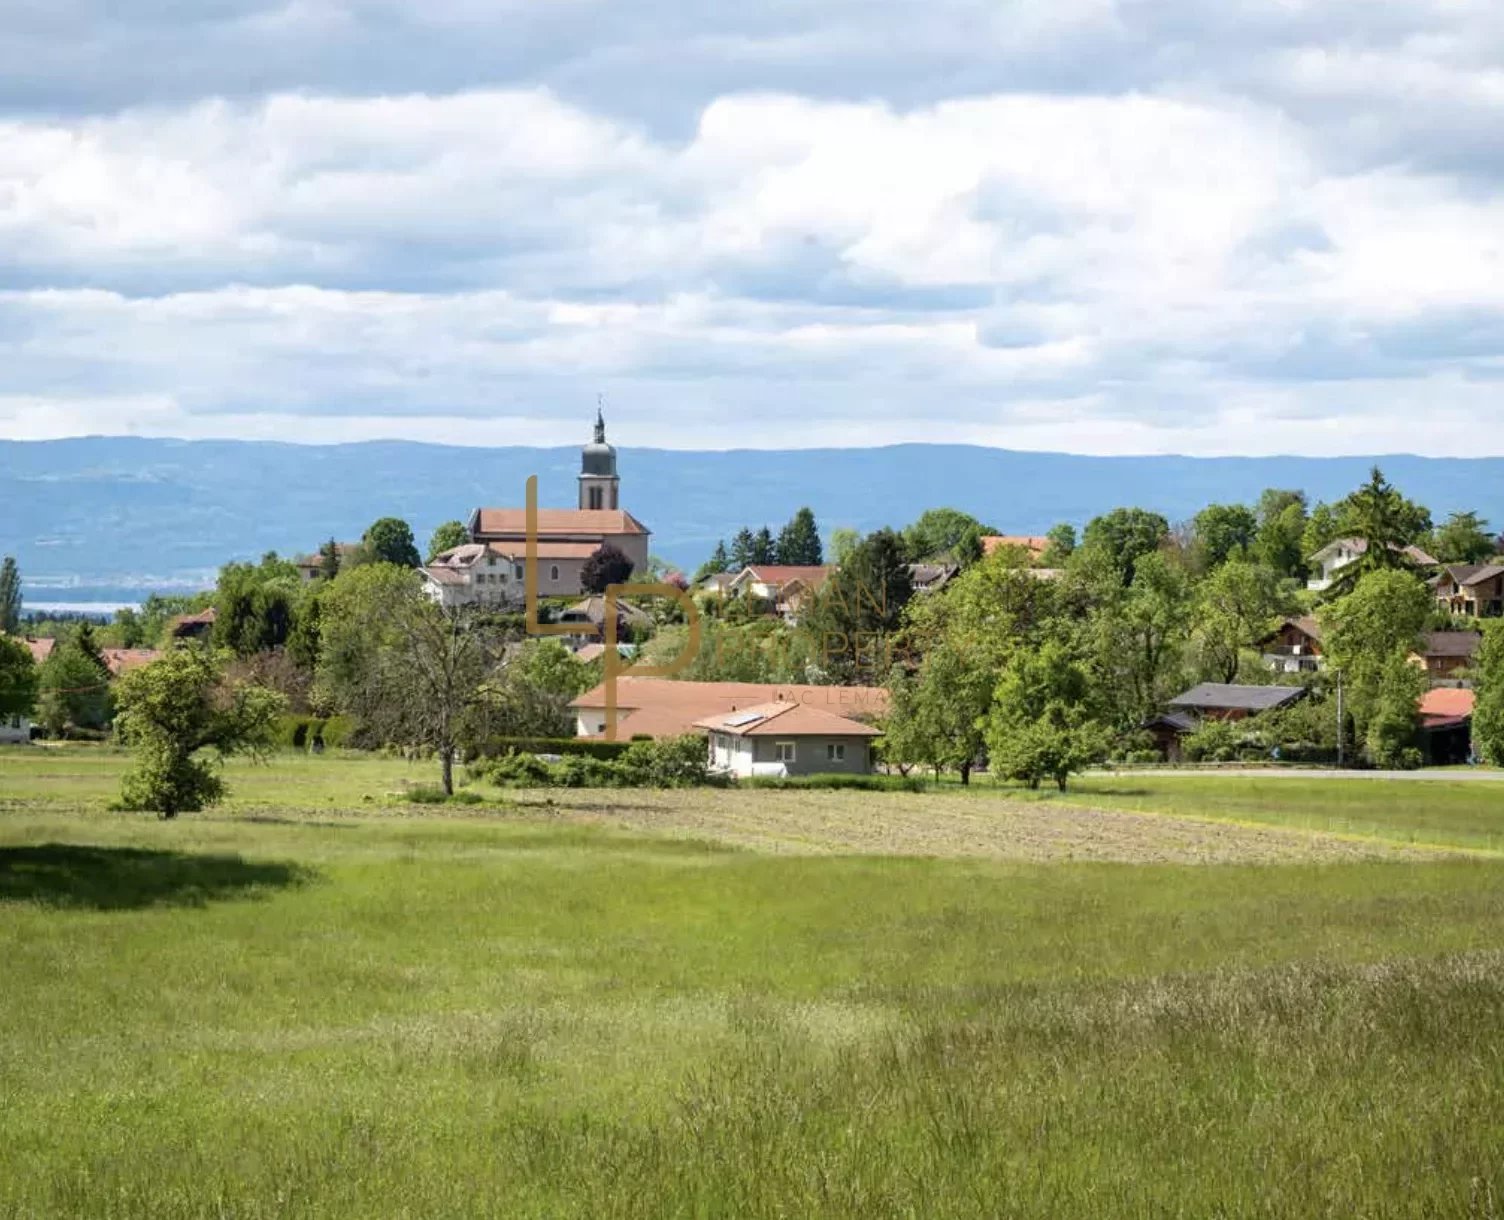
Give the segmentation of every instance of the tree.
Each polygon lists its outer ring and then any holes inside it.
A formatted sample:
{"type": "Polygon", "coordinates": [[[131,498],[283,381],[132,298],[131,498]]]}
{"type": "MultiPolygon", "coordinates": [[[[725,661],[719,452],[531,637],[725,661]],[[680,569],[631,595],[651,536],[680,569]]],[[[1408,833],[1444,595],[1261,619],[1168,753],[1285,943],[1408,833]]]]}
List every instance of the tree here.
{"type": "Polygon", "coordinates": [[[196,648],[172,650],[155,662],[125,674],[119,682],[117,728],[136,760],[123,779],[121,804],[125,809],[158,812],[165,818],[201,809],[222,799],[226,789],[211,760],[199,756],[203,750],[213,750],[219,761],[238,753],[260,758],[274,745],[277,721],[286,704],[280,695],[257,685],[225,682],[226,654],[196,648]]]}
{"type": "Polygon", "coordinates": [[[1231,684],[1239,672],[1243,652],[1265,638],[1275,619],[1291,610],[1290,599],[1276,573],[1268,567],[1243,560],[1233,560],[1212,571],[1197,590],[1197,625],[1207,672],[1213,680],[1231,684]]]}
{"type": "Polygon", "coordinates": [[[72,729],[101,730],[108,726],[113,714],[109,670],[93,645],[92,635],[81,630],[74,638],[57,646],[41,667],[39,678],[38,718],[51,736],[61,736],[72,729]]]}
{"type": "Polygon", "coordinates": [[[1253,511],[1241,504],[1212,504],[1197,513],[1193,522],[1193,535],[1203,567],[1207,570],[1216,569],[1233,557],[1246,556],[1256,540],[1258,523],[1253,511]]]}
{"type": "Polygon", "coordinates": [[[838,566],[844,563],[860,544],[862,539],[860,532],[850,527],[839,527],[832,531],[830,538],[829,555],[831,564],[838,566]]]}
{"type": "Polygon", "coordinates": [[[599,666],[581,663],[558,640],[530,640],[518,646],[507,664],[489,677],[471,720],[470,734],[482,745],[490,738],[553,738],[573,735],[574,723],[567,704],[599,681],[599,666]]]}
{"type": "Polygon", "coordinates": [[[967,533],[974,531],[979,537],[992,532],[970,514],[951,508],[928,509],[914,522],[903,530],[902,539],[909,553],[917,562],[952,555],[967,533]]]}
{"type": "Polygon", "coordinates": [[[756,543],[752,531],[744,526],[733,538],[730,557],[730,570],[740,572],[755,562],[754,556],[756,543]]]}
{"type": "Polygon", "coordinates": [[[330,537],[319,547],[319,579],[326,581],[333,580],[338,574],[341,568],[341,554],[339,545],[334,538],[330,537]]]}
{"type": "Polygon", "coordinates": [[[1075,527],[1067,523],[1059,523],[1052,527],[1045,535],[1048,544],[1039,561],[1040,567],[1056,569],[1064,568],[1077,547],[1077,537],[1075,527]]]}
{"type": "Polygon", "coordinates": [[[136,648],[146,646],[147,642],[144,623],[139,613],[132,607],[123,607],[116,610],[114,622],[119,638],[120,646],[124,648],[136,648]]]}
{"type": "Polygon", "coordinates": [[[1069,775],[1084,768],[1105,753],[1106,730],[1090,716],[1090,680],[1086,670],[1060,641],[1048,640],[1037,649],[1020,649],[1015,653],[996,688],[984,731],[992,772],[1037,788],[1046,777],[1053,780],[1062,792],[1066,789],[1069,775]]]}
{"type": "Polygon", "coordinates": [[[1134,727],[1162,706],[1183,680],[1181,661],[1192,614],[1190,584],[1183,570],[1158,553],[1139,557],[1131,588],[1099,607],[1093,620],[1096,667],[1120,728],[1134,727]]]}
{"type": "Polygon", "coordinates": [[[725,572],[729,569],[731,562],[724,540],[719,540],[709,559],[695,572],[694,583],[698,585],[711,576],[725,572]]]}
{"type": "Polygon", "coordinates": [[[1495,538],[1488,531],[1488,523],[1474,511],[1452,512],[1448,518],[1436,531],[1431,541],[1431,549],[1437,559],[1443,563],[1458,564],[1473,564],[1485,562],[1495,554],[1495,538]]]}
{"type": "Polygon", "coordinates": [[[284,645],[294,630],[297,605],[303,595],[301,580],[294,566],[273,554],[264,556],[260,564],[231,563],[221,568],[215,594],[216,618],[213,630],[214,643],[243,657],[284,645]]]}
{"type": "Polygon", "coordinates": [[[1138,508],[1118,508],[1089,522],[1085,529],[1081,549],[1102,555],[1117,572],[1122,586],[1127,587],[1133,583],[1137,563],[1142,558],[1156,552],[1169,536],[1169,526],[1164,516],[1138,508]]]}
{"type": "Polygon", "coordinates": [[[430,563],[444,552],[469,542],[469,534],[464,524],[457,520],[450,520],[439,525],[434,531],[430,539],[427,558],[430,563]]]}
{"type": "Polygon", "coordinates": [[[805,616],[803,627],[816,642],[821,658],[818,664],[828,677],[843,684],[879,683],[890,671],[889,655],[905,607],[914,592],[902,542],[895,532],[884,528],[865,539],[823,585],[805,616]]]}
{"type": "Polygon", "coordinates": [[[969,568],[982,560],[986,553],[983,533],[979,527],[972,526],[968,528],[961,536],[952,550],[952,556],[956,565],[962,568],[969,568]]]}
{"type": "Polygon", "coordinates": [[[30,717],[35,707],[39,681],[39,676],[30,650],[19,640],[0,635],[0,720],[16,717],[30,717]]]}
{"type": "Polygon", "coordinates": [[[1306,572],[1304,542],[1307,520],[1307,508],[1304,493],[1292,490],[1268,489],[1261,494],[1256,511],[1258,530],[1253,549],[1255,559],[1284,578],[1303,578],[1306,572]]]}
{"type": "Polygon", "coordinates": [[[991,702],[994,674],[977,659],[943,643],[925,656],[916,676],[910,677],[897,668],[889,683],[891,711],[885,726],[884,753],[889,760],[903,764],[920,764],[933,768],[938,776],[943,768],[958,768],[963,786],[969,783],[972,767],[984,745],[983,722],[991,702]]]}
{"type": "Polygon", "coordinates": [[[13,557],[7,555],[0,563],[0,634],[14,635],[18,632],[21,620],[22,604],[21,579],[17,563],[13,557]]]}
{"type": "Polygon", "coordinates": [[[1422,754],[1415,744],[1419,722],[1419,701],[1428,688],[1428,681],[1423,671],[1410,663],[1405,654],[1395,653],[1386,660],[1379,675],[1372,711],[1368,718],[1365,744],[1374,766],[1385,769],[1412,769],[1421,765],[1422,754]]]}
{"type": "Polygon", "coordinates": [[[768,526],[764,526],[754,535],[751,553],[752,557],[750,561],[753,565],[770,565],[776,563],[776,545],[772,534],[768,526]]]}
{"type": "Polygon", "coordinates": [[[412,531],[408,523],[396,517],[385,517],[374,522],[363,537],[363,542],[375,562],[383,562],[402,567],[417,568],[421,562],[412,531]]]}
{"type": "Polygon", "coordinates": [[[819,566],[823,561],[823,550],[815,516],[812,509],[806,506],[799,509],[782,530],[775,545],[775,561],[779,564],[795,566],[819,566]]]}
{"type": "Polygon", "coordinates": [[[1492,619],[1483,623],[1483,639],[1475,661],[1476,675],[1476,702],[1474,718],[1474,739],[1484,760],[1496,766],[1504,766],[1504,619],[1492,619]]]}
{"type": "Polygon", "coordinates": [[[581,585],[586,592],[592,594],[603,594],[609,586],[627,583],[633,574],[633,563],[620,549],[609,543],[605,543],[586,560],[581,570],[581,585]]]}
{"type": "Polygon", "coordinates": [[[1396,658],[1405,662],[1418,646],[1420,635],[1431,615],[1433,600],[1428,586],[1412,573],[1399,570],[1380,570],[1363,575],[1349,593],[1324,607],[1320,615],[1323,627],[1323,642],[1329,666],[1341,671],[1349,710],[1358,736],[1366,739],[1371,721],[1378,710],[1381,690],[1396,658]]]}

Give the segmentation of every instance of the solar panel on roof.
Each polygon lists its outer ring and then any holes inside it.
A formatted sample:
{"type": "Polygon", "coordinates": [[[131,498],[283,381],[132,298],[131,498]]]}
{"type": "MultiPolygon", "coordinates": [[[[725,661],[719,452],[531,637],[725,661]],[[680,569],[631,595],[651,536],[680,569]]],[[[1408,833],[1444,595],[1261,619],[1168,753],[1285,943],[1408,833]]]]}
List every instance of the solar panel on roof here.
{"type": "Polygon", "coordinates": [[[740,727],[754,723],[763,719],[765,717],[760,713],[743,714],[724,722],[727,727],[740,727]]]}

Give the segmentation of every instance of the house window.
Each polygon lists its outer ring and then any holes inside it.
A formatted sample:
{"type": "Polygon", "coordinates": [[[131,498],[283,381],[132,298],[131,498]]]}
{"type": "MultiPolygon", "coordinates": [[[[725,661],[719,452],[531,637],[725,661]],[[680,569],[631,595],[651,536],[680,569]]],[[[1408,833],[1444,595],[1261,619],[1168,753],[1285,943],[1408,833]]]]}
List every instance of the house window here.
{"type": "Polygon", "coordinates": [[[844,762],[846,757],[846,745],[843,743],[829,743],[827,746],[827,761],[832,762],[844,762]]]}
{"type": "Polygon", "coordinates": [[[776,747],[776,760],[781,763],[792,763],[796,761],[796,742],[777,742],[776,747]]]}
{"type": "Polygon", "coordinates": [[[554,582],[558,581],[560,577],[560,569],[558,565],[552,565],[550,569],[550,580],[554,582]]]}
{"type": "Polygon", "coordinates": [[[524,565],[521,563],[514,563],[514,578],[520,580],[524,578],[524,565]]]}

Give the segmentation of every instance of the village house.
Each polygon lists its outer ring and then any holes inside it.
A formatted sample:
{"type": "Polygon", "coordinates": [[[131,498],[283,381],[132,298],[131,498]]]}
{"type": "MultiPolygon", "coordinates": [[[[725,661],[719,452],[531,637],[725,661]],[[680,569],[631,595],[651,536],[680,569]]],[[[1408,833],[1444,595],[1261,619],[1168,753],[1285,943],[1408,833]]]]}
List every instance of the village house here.
{"type": "Polygon", "coordinates": [[[1473,663],[1482,641],[1481,633],[1473,631],[1426,632],[1419,647],[1409,658],[1411,663],[1423,669],[1433,685],[1462,685],[1470,680],[1473,663]]]}
{"type": "MultiPolygon", "coordinates": [[[[564,609],[559,616],[559,623],[578,628],[577,632],[564,638],[575,645],[584,646],[593,641],[601,643],[604,651],[605,627],[607,619],[607,603],[604,595],[592,595],[564,609]]],[[[652,629],[655,620],[650,613],[631,603],[618,600],[614,606],[617,625],[616,641],[631,642],[635,632],[646,632],[652,629]]]]}
{"type": "Polygon", "coordinates": [[[786,618],[794,618],[808,599],[821,588],[834,570],[833,566],[751,565],[733,577],[726,589],[733,596],[746,596],[770,603],[778,614],[786,618]]]}
{"type": "Polygon", "coordinates": [[[216,610],[212,606],[200,612],[178,616],[170,622],[169,631],[171,639],[176,642],[184,642],[207,639],[212,632],[217,616],[216,610]]]}
{"type": "MultiPolygon", "coordinates": [[[[583,448],[577,509],[538,509],[537,518],[538,593],[542,596],[578,596],[584,592],[582,575],[586,562],[606,544],[622,552],[638,572],[647,570],[650,530],[619,506],[620,488],[616,449],[606,442],[604,417],[598,413],[593,442],[583,448]]],[[[526,508],[478,508],[471,514],[467,527],[469,542],[441,554],[421,569],[427,594],[442,605],[518,606],[525,600],[525,564],[527,549],[526,508]]]]}
{"type": "Polygon", "coordinates": [[[1156,749],[1168,762],[1181,759],[1181,740],[1208,720],[1236,722],[1267,712],[1288,707],[1306,696],[1306,688],[1293,686],[1202,683],[1168,702],[1168,711],[1150,719],[1142,726],[1153,737],[1156,749]]]}
{"type": "Polygon", "coordinates": [[[1017,549],[1026,553],[1031,565],[1037,565],[1049,547],[1049,538],[1042,536],[997,535],[986,535],[981,538],[984,557],[990,557],[998,551],[1004,549],[1017,549]]]}
{"type": "MultiPolygon", "coordinates": [[[[1364,538],[1345,538],[1333,541],[1310,557],[1309,562],[1316,571],[1308,581],[1308,589],[1320,592],[1330,588],[1344,569],[1367,553],[1368,543],[1364,538]]],[[[1418,546],[1392,547],[1397,554],[1402,554],[1414,567],[1426,569],[1438,567],[1438,561],[1418,546]]]]}
{"type": "Polygon", "coordinates": [[[817,706],[787,698],[748,707],[699,720],[694,726],[708,733],[710,771],[744,777],[760,775],[789,776],[829,773],[867,774],[872,768],[872,740],[882,734],[877,728],[817,706]]]}
{"type": "MultiPolygon", "coordinates": [[[[617,737],[623,741],[636,737],[663,738],[702,732],[699,721],[772,703],[793,702],[854,720],[871,721],[887,714],[889,693],[883,688],[725,682],[697,682],[625,675],[617,679],[617,737]]],[[[601,683],[569,704],[575,714],[578,737],[601,738],[606,728],[606,683],[601,683]]]]}
{"type": "Polygon", "coordinates": [[[1288,674],[1317,671],[1323,665],[1322,630],[1318,620],[1311,615],[1284,619],[1275,631],[1261,642],[1263,660],[1274,672],[1288,674]]]}
{"type": "MultiPolygon", "coordinates": [[[[297,570],[302,583],[312,583],[323,575],[324,556],[317,552],[312,554],[299,556],[292,560],[293,565],[297,570]]],[[[336,542],[335,550],[340,566],[344,564],[345,560],[361,549],[361,543],[336,542]]]]}
{"type": "Polygon", "coordinates": [[[1472,689],[1438,688],[1427,692],[1419,702],[1421,749],[1427,765],[1436,766],[1460,765],[1473,759],[1472,729],[1476,698],[1472,689]]]}
{"type": "Polygon", "coordinates": [[[912,589],[917,594],[928,594],[942,591],[960,572],[959,566],[951,563],[913,563],[908,565],[912,589]]]}
{"type": "Polygon", "coordinates": [[[1431,583],[1439,606],[1453,616],[1479,618],[1504,616],[1504,564],[1490,563],[1473,565],[1445,565],[1431,583]]]}

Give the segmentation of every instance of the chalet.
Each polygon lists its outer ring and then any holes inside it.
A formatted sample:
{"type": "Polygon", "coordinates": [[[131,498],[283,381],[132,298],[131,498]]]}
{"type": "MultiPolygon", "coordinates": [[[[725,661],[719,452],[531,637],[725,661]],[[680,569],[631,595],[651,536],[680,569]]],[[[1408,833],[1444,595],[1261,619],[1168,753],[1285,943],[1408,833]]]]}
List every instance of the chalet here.
{"type": "MultiPolygon", "coordinates": [[[[882,688],[724,682],[696,682],[627,675],[617,679],[617,734],[620,739],[673,737],[705,731],[697,723],[710,718],[771,703],[793,702],[851,719],[870,721],[887,714],[888,692],[882,688]]],[[[604,734],[606,725],[606,687],[604,682],[569,704],[576,716],[578,737],[597,738],[604,734]]]]}
{"type": "Polygon", "coordinates": [[[212,632],[217,616],[216,611],[212,606],[198,613],[181,615],[173,619],[169,627],[169,634],[174,641],[181,642],[207,639],[212,632]]]}
{"type": "Polygon", "coordinates": [[[1453,616],[1479,618],[1504,616],[1504,564],[1489,563],[1474,565],[1445,565],[1431,583],[1439,607],[1453,616]]]}
{"type": "MultiPolygon", "coordinates": [[[[583,645],[591,641],[604,641],[607,616],[606,598],[602,595],[592,595],[566,608],[559,616],[559,623],[579,627],[577,634],[570,638],[583,645]]],[[[623,601],[616,601],[615,606],[617,625],[616,640],[630,642],[635,630],[650,630],[654,621],[651,614],[637,606],[623,601]]]]}
{"type": "Polygon", "coordinates": [[[1422,638],[1421,645],[1409,658],[1411,663],[1423,669],[1434,685],[1450,684],[1455,686],[1469,680],[1474,660],[1482,641],[1481,633],[1473,631],[1427,632],[1422,638]]]}
{"type": "Polygon", "coordinates": [[[912,589],[917,594],[927,594],[937,592],[946,587],[960,572],[959,565],[947,563],[915,563],[908,566],[912,589]]]}
{"type": "Polygon", "coordinates": [[[701,719],[694,725],[708,734],[710,770],[742,777],[760,775],[790,776],[823,773],[865,774],[872,769],[872,740],[882,734],[877,728],[818,706],[792,699],[780,699],[701,719]]]}
{"type": "Polygon", "coordinates": [[[1274,631],[1261,642],[1263,661],[1276,673],[1298,673],[1318,670],[1322,664],[1322,629],[1317,619],[1312,616],[1285,618],[1274,631]]]}
{"type": "Polygon", "coordinates": [[[830,566],[753,565],[736,574],[728,585],[728,591],[735,596],[749,596],[770,602],[782,612],[794,607],[807,596],[821,588],[835,569],[830,566]]]}
{"type": "MultiPolygon", "coordinates": [[[[1344,538],[1333,541],[1310,557],[1309,564],[1317,571],[1308,581],[1308,589],[1315,591],[1324,591],[1330,588],[1343,570],[1367,553],[1368,541],[1360,538],[1344,538]]],[[[1390,547],[1396,554],[1401,555],[1414,567],[1428,569],[1438,566],[1438,561],[1428,553],[1413,545],[1390,547]]]]}

